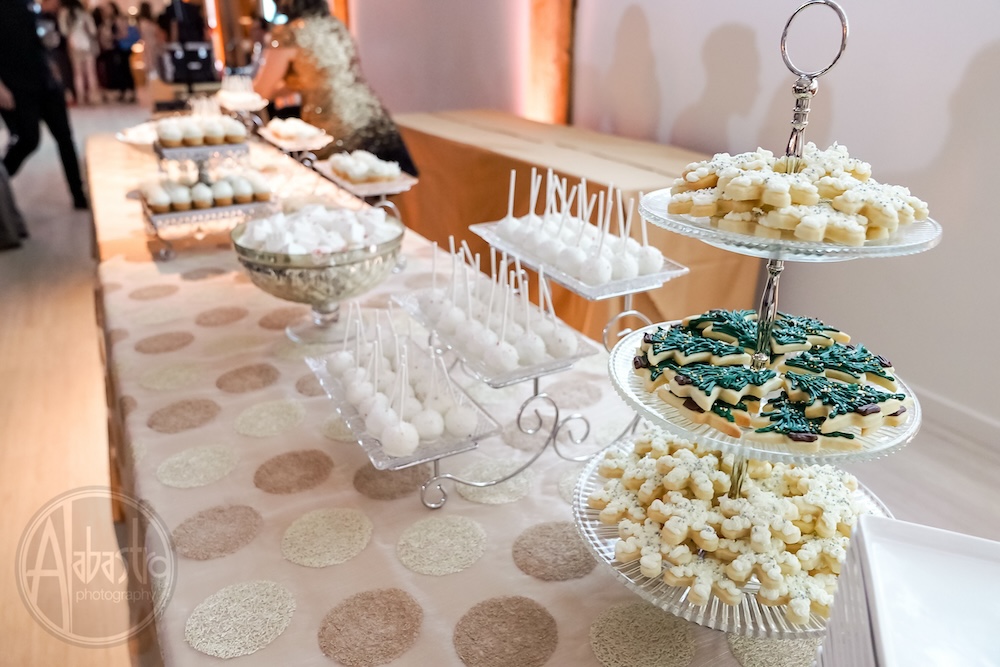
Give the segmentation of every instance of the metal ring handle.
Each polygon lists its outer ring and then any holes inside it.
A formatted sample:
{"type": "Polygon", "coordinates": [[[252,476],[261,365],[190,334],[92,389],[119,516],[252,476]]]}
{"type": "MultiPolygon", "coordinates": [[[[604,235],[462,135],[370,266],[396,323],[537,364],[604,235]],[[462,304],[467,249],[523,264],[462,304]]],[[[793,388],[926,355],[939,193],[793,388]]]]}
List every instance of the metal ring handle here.
{"type": "Polygon", "coordinates": [[[795,10],[786,23],[781,37],[780,48],[782,58],[786,66],[793,74],[810,79],[816,78],[826,73],[836,64],[845,51],[849,32],[848,20],[842,8],[832,0],[809,0],[795,10]],[[788,54],[786,42],[789,29],[793,21],[800,12],[812,5],[826,5],[833,9],[837,14],[840,20],[842,28],[840,49],[837,54],[829,65],[822,69],[810,72],[799,69],[792,62],[788,54]]]}

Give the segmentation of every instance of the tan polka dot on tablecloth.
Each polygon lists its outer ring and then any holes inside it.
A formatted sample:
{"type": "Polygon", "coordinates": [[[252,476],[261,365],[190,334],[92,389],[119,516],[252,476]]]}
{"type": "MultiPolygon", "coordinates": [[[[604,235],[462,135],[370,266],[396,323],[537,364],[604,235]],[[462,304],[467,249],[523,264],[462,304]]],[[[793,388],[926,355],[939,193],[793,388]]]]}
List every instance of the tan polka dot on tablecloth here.
{"type": "Polygon", "coordinates": [[[201,511],[185,520],[173,530],[172,537],[176,552],[184,557],[196,560],[208,560],[222,557],[234,553],[251,542],[257,534],[263,522],[262,516],[252,507],[241,505],[219,506],[201,511]]]}
{"type": "Polygon", "coordinates": [[[233,277],[233,282],[237,284],[248,284],[252,282],[249,276],[241,272],[236,272],[233,277]]]}
{"type": "Polygon", "coordinates": [[[129,334],[127,330],[120,328],[115,328],[107,332],[107,339],[110,345],[113,345],[129,337],[129,334]]]}
{"type": "Polygon", "coordinates": [[[613,606],[601,614],[591,625],[590,634],[591,647],[598,660],[606,667],[633,667],[637,665],[656,665],[660,667],[686,667],[691,664],[695,654],[694,632],[690,623],[645,602],[628,602],[613,606]]]}
{"type": "Polygon", "coordinates": [[[814,664],[817,648],[823,642],[823,638],[807,639],[769,639],[732,635],[728,635],[728,642],[732,653],[743,667],[809,667],[814,664]]]}
{"type": "Polygon", "coordinates": [[[333,461],[323,452],[318,450],[298,450],[276,456],[266,461],[257,468],[254,477],[254,486],[268,493],[277,494],[287,494],[300,492],[317,486],[328,478],[334,465],[333,461]]]}
{"type": "Polygon", "coordinates": [[[186,271],[180,274],[181,279],[187,281],[198,281],[222,275],[228,272],[218,267],[202,267],[186,271]]]}
{"type": "Polygon", "coordinates": [[[156,475],[160,482],[167,486],[178,488],[191,488],[203,486],[224,478],[236,467],[238,458],[234,448],[223,445],[211,445],[188,448],[164,460],[157,468],[156,475]]]}
{"type": "Polygon", "coordinates": [[[112,282],[102,283],[101,290],[106,294],[114,292],[119,290],[123,287],[120,283],[112,282]]]}
{"type": "Polygon", "coordinates": [[[145,440],[138,438],[133,438],[128,441],[126,446],[128,450],[132,463],[138,463],[145,459],[148,452],[148,445],[145,440]]]}
{"type": "MultiPolygon", "coordinates": [[[[551,418],[547,419],[543,416],[542,427],[535,433],[530,435],[521,430],[515,420],[504,427],[501,436],[503,441],[508,445],[516,449],[524,451],[536,451],[543,445],[550,434],[551,425],[551,418]]],[[[535,426],[533,417],[525,417],[525,426],[535,426]]]]}
{"type": "Polygon", "coordinates": [[[350,597],[330,611],[324,618],[319,629],[318,638],[320,649],[327,657],[349,667],[373,667],[386,664],[401,656],[412,647],[419,633],[424,611],[414,598],[400,589],[390,588],[363,592],[350,597]]]}
{"type": "Polygon", "coordinates": [[[154,412],[147,420],[147,426],[155,431],[166,434],[173,434],[199,427],[207,423],[216,417],[222,408],[215,402],[209,399],[186,399],[171,404],[154,412]]]}
{"type": "Polygon", "coordinates": [[[547,386],[542,386],[543,391],[551,397],[560,408],[561,417],[565,417],[571,412],[593,406],[601,400],[602,394],[601,386],[596,383],[575,379],[573,380],[562,380],[547,386]]]}
{"type": "Polygon", "coordinates": [[[236,431],[242,435],[253,437],[271,437],[282,433],[295,427],[304,419],[306,411],[301,403],[291,400],[277,400],[254,405],[244,410],[237,418],[235,425],[236,431]]]}
{"type": "Polygon", "coordinates": [[[425,481],[431,477],[431,469],[429,465],[425,464],[413,466],[394,471],[386,470],[377,470],[370,463],[366,463],[356,471],[353,480],[354,487],[358,492],[367,497],[378,500],[393,500],[410,494],[418,490],[425,481]]]}
{"type": "Polygon", "coordinates": [[[283,633],[289,624],[296,608],[295,599],[287,589],[277,583],[268,581],[255,581],[228,586],[207,598],[195,608],[185,625],[185,639],[192,648],[208,655],[220,658],[232,658],[251,654],[267,646],[283,633]]]}
{"type": "Polygon", "coordinates": [[[392,301],[391,297],[392,295],[388,293],[381,293],[372,295],[366,298],[361,304],[363,308],[372,309],[387,309],[392,301]]]}
{"type": "Polygon", "coordinates": [[[282,539],[281,550],[285,559],[302,566],[318,568],[341,564],[360,554],[370,541],[373,529],[372,521],[359,510],[347,508],[313,510],[296,519],[286,531],[282,539]]]}
{"type": "Polygon", "coordinates": [[[249,334],[233,334],[211,340],[204,346],[203,351],[210,356],[233,356],[248,352],[260,347],[270,342],[267,338],[259,335],[249,334]]]}
{"type": "Polygon", "coordinates": [[[397,554],[404,566],[417,573],[435,576],[442,576],[459,572],[473,565],[485,553],[486,533],[480,524],[470,518],[457,516],[431,517],[416,522],[403,532],[397,544],[397,554]]]}
{"type": "Polygon", "coordinates": [[[187,346],[194,340],[194,335],[189,332],[183,331],[175,331],[155,335],[144,338],[135,344],[135,350],[140,353],[147,354],[157,354],[166,353],[178,350],[187,346]]]}
{"type": "Polygon", "coordinates": [[[261,389],[274,384],[280,378],[280,373],[277,368],[270,364],[263,363],[248,365],[231,370],[218,377],[215,386],[225,393],[244,393],[261,389]]]}
{"type": "Polygon", "coordinates": [[[119,407],[122,417],[126,417],[137,408],[137,402],[135,398],[129,395],[124,395],[119,398],[119,407]]]}
{"type": "Polygon", "coordinates": [[[535,601],[522,596],[507,596],[493,598],[477,604],[460,619],[455,629],[453,641],[457,653],[467,667],[537,667],[546,663],[555,650],[558,642],[558,632],[555,620],[547,610],[535,601]]]}
{"type": "Polygon", "coordinates": [[[342,442],[353,442],[356,440],[347,424],[339,414],[334,414],[325,421],[322,427],[322,433],[327,439],[342,442]]]}
{"type": "Polygon", "coordinates": [[[273,310],[261,317],[258,323],[260,327],[270,330],[283,330],[289,325],[304,317],[309,311],[307,307],[294,306],[290,307],[284,307],[273,310]]]}
{"type": "Polygon", "coordinates": [[[314,374],[310,373],[299,378],[296,382],[295,387],[297,392],[302,395],[307,397],[326,396],[325,391],[314,374]]]}
{"type": "MultiPolygon", "coordinates": [[[[464,498],[473,502],[494,505],[514,502],[526,496],[529,493],[534,474],[530,467],[511,479],[496,485],[485,487],[475,487],[462,484],[455,485],[459,494],[464,498]]],[[[475,463],[465,469],[459,476],[464,479],[477,482],[491,481],[506,476],[522,465],[518,462],[485,460],[475,463]]]]}
{"type": "Polygon", "coordinates": [[[224,326],[240,320],[247,316],[249,312],[246,308],[234,306],[226,306],[224,307],[218,307],[200,312],[195,318],[195,324],[204,327],[215,327],[224,326]]]}
{"type": "Polygon", "coordinates": [[[590,573],[596,565],[596,561],[585,546],[573,522],[547,522],[530,527],[519,535],[512,548],[513,559],[518,568],[528,575],[544,581],[563,581],[580,578],[590,573]]]}
{"type": "Polygon", "coordinates": [[[471,398],[482,405],[497,405],[505,403],[513,403],[519,405],[528,395],[521,386],[514,385],[498,389],[491,388],[486,383],[479,381],[474,381],[464,386],[464,389],[471,398]]]}
{"type": "Polygon", "coordinates": [[[151,391],[173,391],[195,385],[203,375],[203,368],[202,364],[186,363],[179,363],[146,370],[139,378],[140,386],[151,391]]]}
{"type": "Polygon", "coordinates": [[[574,499],[575,489],[584,466],[580,465],[572,468],[563,474],[558,483],[558,491],[561,498],[568,503],[572,504],[574,499]]]}
{"type": "Polygon", "coordinates": [[[179,291],[179,286],[170,284],[162,284],[158,285],[152,285],[139,288],[132,291],[127,295],[130,299],[143,301],[164,298],[173,294],[179,291]]]}

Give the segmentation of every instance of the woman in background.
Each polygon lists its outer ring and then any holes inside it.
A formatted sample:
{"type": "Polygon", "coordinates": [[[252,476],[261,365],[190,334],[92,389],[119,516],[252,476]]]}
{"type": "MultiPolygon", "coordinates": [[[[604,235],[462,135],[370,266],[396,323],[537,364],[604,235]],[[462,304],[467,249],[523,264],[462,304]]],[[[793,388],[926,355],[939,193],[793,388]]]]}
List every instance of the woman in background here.
{"type": "Polygon", "coordinates": [[[59,28],[66,41],[73,73],[73,83],[76,104],[86,104],[93,99],[97,99],[100,95],[96,70],[97,31],[93,18],[85,9],[80,0],[61,0],[61,6],[58,15],[59,28]]]}
{"type": "Polygon", "coordinates": [[[99,76],[102,80],[102,87],[110,91],[117,91],[119,101],[127,101],[134,96],[134,82],[128,60],[128,51],[122,46],[128,38],[128,22],[114,0],[108,0],[96,8],[95,21],[98,31],[98,39],[100,50],[97,63],[99,76]]]}
{"type": "Polygon", "coordinates": [[[158,67],[159,59],[162,49],[161,29],[153,15],[151,3],[144,0],[139,6],[137,20],[140,37],[143,44],[143,56],[144,72],[147,84],[153,78],[158,78],[158,67]]]}
{"type": "Polygon", "coordinates": [[[326,153],[364,149],[385,160],[398,162],[403,171],[416,175],[416,169],[395,124],[375,94],[364,79],[353,39],[345,26],[330,14],[326,0],[279,0],[278,10],[288,17],[288,24],[272,28],[272,46],[265,50],[254,84],[258,94],[270,99],[297,92],[302,98],[302,120],[324,130],[337,140],[326,153]]]}

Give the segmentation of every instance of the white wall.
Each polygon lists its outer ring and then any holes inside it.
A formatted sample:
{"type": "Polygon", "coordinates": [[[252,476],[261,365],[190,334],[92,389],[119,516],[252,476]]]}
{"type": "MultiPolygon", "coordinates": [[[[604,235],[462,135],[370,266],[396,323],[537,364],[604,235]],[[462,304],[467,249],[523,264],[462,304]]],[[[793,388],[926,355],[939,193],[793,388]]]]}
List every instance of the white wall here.
{"type": "MultiPolygon", "coordinates": [[[[1000,228],[991,204],[1000,145],[996,119],[1000,93],[996,86],[1000,63],[1000,4],[984,0],[949,3],[842,0],[852,26],[847,51],[835,68],[822,78],[806,136],[823,145],[836,140],[873,165],[878,179],[907,186],[930,204],[932,216],[946,228],[941,246],[929,253],[900,259],[855,261],[836,265],[792,265],[783,276],[780,305],[785,310],[823,317],[892,359],[905,379],[916,386],[930,417],[951,422],[981,437],[1000,434],[993,376],[1000,367],[1000,357],[988,350],[1000,328],[1000,228]]],[[[647,0],[614,3],[580,0],[577,26],[574,122],[590,128],[713,152],[738,152],[762,146],[780,153],[787,140],[793,78],[781,61],[778,45],[784,22],[800,1],[756,3],[734,0],[682,4],[647,0]]],[[[793,59],[811,68],[836,49],[835,14],[826,7],[807,9],[793,25],[789,46],[793,59]]]]}
{"type": "Polygon", "coordinates": [[[531,0],[430,0],[401,2],[397,0],[352,0],[350,7],[352,30],[359,44],[359,56],[366,76],[391,113],[426,112],[450,109],[488,108],[523,113],[528,49],[527,33],[531,0]]]}

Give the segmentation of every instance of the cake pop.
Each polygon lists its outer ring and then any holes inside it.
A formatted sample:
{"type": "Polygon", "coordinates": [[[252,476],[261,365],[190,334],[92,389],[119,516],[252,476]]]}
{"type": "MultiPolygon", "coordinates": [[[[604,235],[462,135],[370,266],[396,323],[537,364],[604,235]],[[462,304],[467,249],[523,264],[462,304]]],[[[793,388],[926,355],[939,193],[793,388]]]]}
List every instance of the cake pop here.
{"type": "Polygon", "coordinates": [[[661,270],[664,260],[663,256],[659,249],[649,245],[648,241],[646,220],[643,217],[641,226],[642,236],[642,245],[639,256],[639,270],[641,275],[651,274],[661,270]]]}

